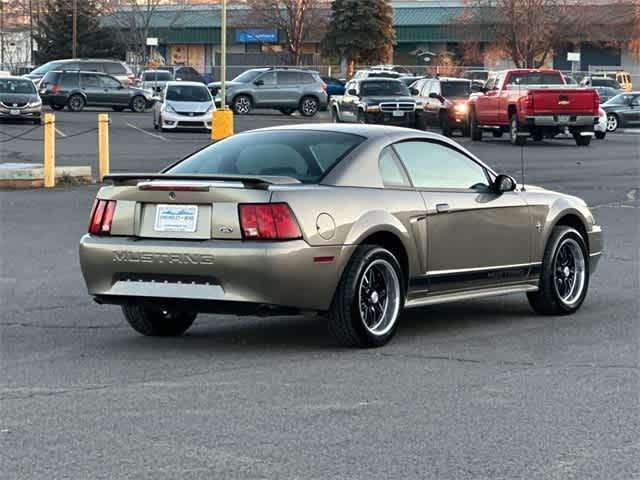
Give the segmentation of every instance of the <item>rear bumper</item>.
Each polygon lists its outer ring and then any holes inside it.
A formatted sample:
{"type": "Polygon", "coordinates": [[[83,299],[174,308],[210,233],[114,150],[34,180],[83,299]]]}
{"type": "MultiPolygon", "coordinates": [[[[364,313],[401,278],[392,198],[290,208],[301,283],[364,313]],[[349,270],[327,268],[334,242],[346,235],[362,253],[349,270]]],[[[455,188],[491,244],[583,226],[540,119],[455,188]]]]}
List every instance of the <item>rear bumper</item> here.
{"type": "Polygon", "coordinates": [[[125,237],[98,237],[86,235],[81,240],[79,249],[81,268],[89,293],[107,303],[125,303],[127,299],[142,298],[159,298],[189,301],[218,302],[231,302],[274,305],[305,310],[328,310],[343,269],[351,254],[353,246],[310,247],[304,240],[285,242],[252,242],[219,240],[193,241],[154,240],[125,237]],[[318,263],[313,258],[334,256],[334,262],[318,263]]]}
{"type": "Polygon", "coordinates": [[[551,115],[529,116],[525,117],[525,127],[557,127],[561,128],[566,127],[584,127],[592,130],[594,126],[598,121],[598,116],[590,115],[584,115],[568,114],[566,115],[551,115]],[[560,117],[568,117],[565,119],[560,117]]]}

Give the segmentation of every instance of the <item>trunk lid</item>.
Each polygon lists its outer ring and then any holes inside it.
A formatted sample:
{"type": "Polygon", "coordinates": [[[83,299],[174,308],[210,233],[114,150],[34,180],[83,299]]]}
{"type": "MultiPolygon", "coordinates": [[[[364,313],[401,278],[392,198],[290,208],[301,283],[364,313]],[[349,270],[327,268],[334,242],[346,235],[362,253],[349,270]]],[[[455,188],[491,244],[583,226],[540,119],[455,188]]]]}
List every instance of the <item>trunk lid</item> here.
{"type": "Polygon", "coordinates": [[[560,88],[546,89],[541,88],[539,89],[530,89],[527,94],[533,98],[533,114],[538,115],[567,114],[592,114],[597,116],[597,93],[592,89],[574,89],[560,88]]]}
{"type": "Polygon", "coordinates": [[[98,194],[99,199],[117,201],[112,224],[111,236],[130,236],[143,238],[199,240],[220,239],[242,239],[238,210],[238,203],[268,203],[271,198],[270,184],[297,184],[297,180],[287,177],[270,177],[231,175],[214,176],[208,175],[175,175],[157,174],[153,175],[123,174],[106,176],[105,180],[112,181],[113,185],[103,187],[98,194]]]}

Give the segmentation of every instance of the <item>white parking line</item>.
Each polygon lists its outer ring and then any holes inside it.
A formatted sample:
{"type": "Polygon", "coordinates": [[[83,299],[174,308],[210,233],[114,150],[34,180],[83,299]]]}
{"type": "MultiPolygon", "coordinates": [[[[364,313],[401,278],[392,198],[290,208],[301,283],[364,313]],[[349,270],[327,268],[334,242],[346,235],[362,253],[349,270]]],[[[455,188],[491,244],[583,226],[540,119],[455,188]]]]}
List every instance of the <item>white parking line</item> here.
{"type": "Polygon", "coordinates": [[[56,127],[55,129],[56,133],[62,137],[67,137],[67,135],[65,134],[60,130],[56,127]]]}
{"type": "Polygon", "coordinates": [[[160,135],[149,132],[134,125],[130,123],[127,123],[128,126],[140,132],[148,135],[152,137],[157,138],[164,141],[169,141],[168,139],[160,135]]]}

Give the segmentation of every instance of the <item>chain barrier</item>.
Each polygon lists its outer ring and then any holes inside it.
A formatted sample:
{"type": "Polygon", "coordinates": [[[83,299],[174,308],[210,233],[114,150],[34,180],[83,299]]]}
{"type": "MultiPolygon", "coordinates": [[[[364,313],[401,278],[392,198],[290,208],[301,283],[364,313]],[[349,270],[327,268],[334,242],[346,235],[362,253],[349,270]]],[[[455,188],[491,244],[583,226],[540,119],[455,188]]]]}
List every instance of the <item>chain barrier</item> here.
{"type": "MultiPolygon", "coordinates": [[[[6,132],[0,131],[0,135],[4,136],[9,138],[0,139],[0,143],[6,143],[14,140],[29,141],[33,141],[42,142],[44,138],[23,138],[30,133],[40,129],[46,125],[44,121],[42,125],[38,125],[16,135],[12,135],[6,132]]],[[[56,135],[56,141],[63,141],[67,139],[99,131],[97,127],[92,127],[92,128],[82,131],[70,134],[60,135],[56,135]]]]}

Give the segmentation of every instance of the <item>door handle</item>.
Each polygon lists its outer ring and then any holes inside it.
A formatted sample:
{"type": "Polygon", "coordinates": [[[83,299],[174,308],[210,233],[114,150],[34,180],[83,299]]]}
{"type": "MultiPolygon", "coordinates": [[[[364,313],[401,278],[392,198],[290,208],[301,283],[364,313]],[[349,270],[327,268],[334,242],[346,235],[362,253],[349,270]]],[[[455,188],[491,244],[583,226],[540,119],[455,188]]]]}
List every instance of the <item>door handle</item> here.
{"type": "Polygon", "coordinates": [[[448,203],[438,203],[440,204],[436,204],[436,212],[439,213],[445,213],[449,212],[450,207],[448,203]]]}

